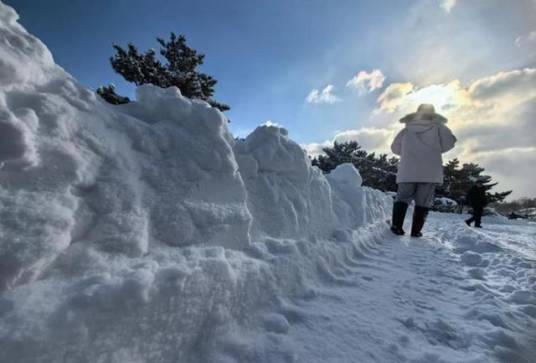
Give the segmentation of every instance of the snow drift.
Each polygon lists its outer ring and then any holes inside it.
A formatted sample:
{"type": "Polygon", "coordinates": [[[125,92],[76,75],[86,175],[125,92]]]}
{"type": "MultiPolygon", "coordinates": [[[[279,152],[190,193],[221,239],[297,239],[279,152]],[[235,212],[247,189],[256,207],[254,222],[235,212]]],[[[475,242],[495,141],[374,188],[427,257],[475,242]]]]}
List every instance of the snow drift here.
{"type": "Polygon", "coordinates": [[[384,220],[391,199],[379,192],[360,186],[360,174],[350,165],[342,165],[327,178],[311,165],[304,151],[288,137],[286,129],[267,125],[258,128],[244,140],[235,141],[228,130],[226,116],[203,102],[183,98],[177,88],[162,89],[151,86],[138,87],[135,102],[117,107],[105,103],[56,65],[46,47],[17,23],[17,14],[9,7],[0,3],[0,346],[0,362],[51,362],[288,361],[294,360],[281,338],[291,319],[299,319],[299,314],[285,306],[285,296],[312,296],[316,280],[338,281],[338,275],[380,231],[370,223],[384,220]],[[260,329],[266,332],[264,344],[255,344],[251,337],[260,329]]]}

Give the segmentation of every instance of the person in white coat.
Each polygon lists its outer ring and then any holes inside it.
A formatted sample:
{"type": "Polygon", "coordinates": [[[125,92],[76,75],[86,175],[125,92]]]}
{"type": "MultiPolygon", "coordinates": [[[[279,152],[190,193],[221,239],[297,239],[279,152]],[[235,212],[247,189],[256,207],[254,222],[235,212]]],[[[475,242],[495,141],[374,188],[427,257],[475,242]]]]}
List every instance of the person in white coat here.
{"type": "Polygon", "coordinates": [[[408,114],[399,121],[406,125],[396,136],[391,146],[392,153],[400,156],[396,180],[398,187],[397,195],[394,203],[391,228],[392,232],[398,235],[404,235],[403,224],[409,203],[414,199],[415,205],[412,224],[411,237],[422,237],[421,231],[433,201],[436,186],[443,184],[443,171],[442,154],[452,149],[457,141],[451,131],[446,125],[448,119],[436,113],[433,104],[421,104],[415,113],[408,114]]]}

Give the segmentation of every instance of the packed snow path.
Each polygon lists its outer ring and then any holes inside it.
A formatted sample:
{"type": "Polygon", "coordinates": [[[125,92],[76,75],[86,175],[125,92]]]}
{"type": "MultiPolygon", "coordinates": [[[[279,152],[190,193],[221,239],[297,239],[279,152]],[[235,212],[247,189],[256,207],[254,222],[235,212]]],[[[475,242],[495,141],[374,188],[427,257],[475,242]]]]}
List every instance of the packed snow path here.
{"type": "Polygon", "coordinates": [[[424,238],[395,237],[386,229],[383,241],[366,246],[352,268],[345,271],[337,285],[330,283],[318,288],[316,297],[309,300],[293,300],[293,311],[301,312],[289,330],[290,343],[296,350],[293,359],[303,362],[536,362],[536,302],[534,296],[536,278],[534,261],[526,258],[536,250],[536,225],[486,224],[484,230],[466,228],[461,216],[431,213],[424,238]]]}

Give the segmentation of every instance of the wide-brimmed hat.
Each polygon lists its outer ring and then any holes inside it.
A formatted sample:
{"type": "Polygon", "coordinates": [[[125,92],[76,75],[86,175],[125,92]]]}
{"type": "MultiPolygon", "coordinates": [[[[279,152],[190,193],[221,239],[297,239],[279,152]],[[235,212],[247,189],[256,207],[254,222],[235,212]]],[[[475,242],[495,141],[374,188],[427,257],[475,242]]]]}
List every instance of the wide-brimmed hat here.
{"type": "Polygon", "coordinates": [[[431,104],[422,104],[418,106],[417,111],[409,114],[400,119],[400,123],[406,123],[414,121],[422,121],[427,120],[436,122],[447,123],[447,118],[435,112],[435,107],[431,104]]]}

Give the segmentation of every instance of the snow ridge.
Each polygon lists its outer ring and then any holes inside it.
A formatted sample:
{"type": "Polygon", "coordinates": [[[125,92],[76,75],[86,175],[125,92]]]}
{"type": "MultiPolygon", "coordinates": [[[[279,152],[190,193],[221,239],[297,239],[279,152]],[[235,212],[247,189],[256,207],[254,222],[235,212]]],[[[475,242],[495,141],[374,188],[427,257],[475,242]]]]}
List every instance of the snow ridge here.
{"type": "Polygon", "coordinates": [[[288,137],[286,129],[272,125],[261,126],[244,140],[235,141],[228,130],[225,116],[204,102],[186,99],[177,88],[161,89],[150,85],[137,88],[136,101],[122,106],[109,106],[56,65],[46,47],[18,24],[14,10],[0,3],[0,217],[0,362],[76,362],[89,361],[133,362],[282,361],[295,358],[278,340],[296,314],[284,310],[284,296],[314,296],[314,281],[338,281],[338,266],[359,250],[361,244],[374,239],[378,232],[356,233],[379,216],[383,221],[391,200],[380,192],[361,187],[359,173],[351,166],[340,166],[329,179],[311,165],[304,151],[288,137]],[[263,323],[271,342],[250,348],[245,341],[246,331],[263,323]],[[261,312],[280,305],[279,312],[262,318],[261,312]]]}

